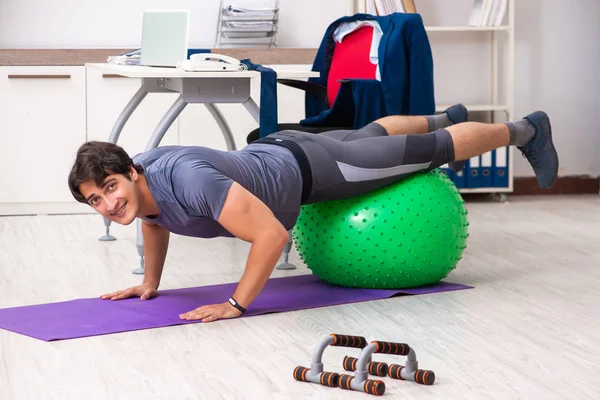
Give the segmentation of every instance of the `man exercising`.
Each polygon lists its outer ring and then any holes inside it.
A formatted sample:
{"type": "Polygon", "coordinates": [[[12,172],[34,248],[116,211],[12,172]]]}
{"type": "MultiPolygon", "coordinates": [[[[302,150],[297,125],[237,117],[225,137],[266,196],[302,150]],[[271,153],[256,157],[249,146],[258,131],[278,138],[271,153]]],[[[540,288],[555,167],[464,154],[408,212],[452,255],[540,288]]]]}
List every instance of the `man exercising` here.
{"type": "Polygon", "coordinates": [[[451,107],[441,114],[429,116],[391,116],[380,119],[358,130],[340,130],[315,134],[287,130],[271,134],[237,151],[226,152],[203,147],[165,146],[140,154],[131,159],[120,146],[103,142],[89,142],[81,145],[68,180],[70,189],[75,199],[92,207],[104,217],[123,225],[131,224],[136,218],[141,218],[144,243],[145,274],[141,285],[104,295],[103,299],[117,300],[137,296],[144,300],[156,297],[168,246],[170,232],[200,238],[237,237],[252,244],[243,276],[228,302],[203,306],[180,315],[180,319],[207,322],[240,316],[261,291],[269,278],[288,240],[288,231],[294,226],[302,204],[341,199],[370,192],[419,172],[428,171],[446,164],[455,171],[462,169],[464,160],[504,146],[516,146],[529,161],[542,188],[550,188],[555,181],[558,170],[558,157],[552,141],[550,121],[544,112],[535,112],[518,121],[492,124],[469,122],[466,108],[460,104],[451,107]]]}

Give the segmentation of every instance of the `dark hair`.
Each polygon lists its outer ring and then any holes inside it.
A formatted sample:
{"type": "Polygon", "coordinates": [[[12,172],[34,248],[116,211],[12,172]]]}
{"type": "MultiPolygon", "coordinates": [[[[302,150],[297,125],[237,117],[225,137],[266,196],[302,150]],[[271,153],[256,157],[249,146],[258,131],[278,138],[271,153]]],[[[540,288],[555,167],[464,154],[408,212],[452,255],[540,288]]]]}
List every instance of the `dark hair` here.
{"type": "Polygon", "coordinates": [[[76,159],[68,178],[69,189],[76,200],[82,203],[88,203],[79,190],[79,187],[82,183],[91,179],[99,186],[100,186],[107,176],[114,174],[123,174],[127,179],[131,180],[129,173],[132,165],[138,173],[143,174],[143,169],[139,164],[134,164],[132,160],[123,148],[115,144],[107,142],[91,141],[82,145],[77,152],[76,159]]]}

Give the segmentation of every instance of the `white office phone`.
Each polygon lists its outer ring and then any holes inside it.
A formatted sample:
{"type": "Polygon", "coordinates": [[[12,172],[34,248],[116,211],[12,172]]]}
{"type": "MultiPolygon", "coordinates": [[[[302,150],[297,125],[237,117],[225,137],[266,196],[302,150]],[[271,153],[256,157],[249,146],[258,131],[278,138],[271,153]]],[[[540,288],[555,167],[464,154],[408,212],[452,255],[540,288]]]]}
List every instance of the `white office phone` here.
{"type": "Polygon", "coordinates": [[[202,71],[239,71],[247,69],[246,65],[240,63],[240,61],[232,57],[213,53],[199,53],[190,55],[190,59],[177,64],[177,68],[187,71],[193,72],[202,71]]]}

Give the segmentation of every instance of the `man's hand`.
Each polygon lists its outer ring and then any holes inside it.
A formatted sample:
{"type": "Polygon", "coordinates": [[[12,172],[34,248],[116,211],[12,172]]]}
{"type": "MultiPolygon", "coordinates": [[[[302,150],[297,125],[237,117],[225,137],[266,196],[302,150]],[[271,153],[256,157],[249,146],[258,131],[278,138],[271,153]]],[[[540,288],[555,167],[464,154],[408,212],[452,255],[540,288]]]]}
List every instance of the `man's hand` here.
{"type": "Polygon", "coordinates": [[[108,294],[103,295],[100,297],[104,300],[119,300],[128,298],[133,297],[139,297],[143,300],[147,300],[157,296],[158,293],[156,287],[149,284],[144,284],[137,286],[133,287],[108,294]]]}
{"type": "Polygon", "coordinates": [[[229,302],[218,304],[202,306],[192,311],[179,315],[180,319],[185,320],[202,320],[202,322],[212,322],[221,319],[225,319],[234,318],[240,316],[241,312],[232,306],[229,302]]]}

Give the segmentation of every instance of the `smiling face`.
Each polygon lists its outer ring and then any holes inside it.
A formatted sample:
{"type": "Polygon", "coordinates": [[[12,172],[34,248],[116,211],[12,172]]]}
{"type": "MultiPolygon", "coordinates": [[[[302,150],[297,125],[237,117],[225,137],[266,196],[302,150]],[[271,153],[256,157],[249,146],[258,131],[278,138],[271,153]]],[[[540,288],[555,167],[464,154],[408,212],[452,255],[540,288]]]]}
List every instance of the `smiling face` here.
{"type": "Polygon", "coordinates": [[[156,211],[143,174],[143,167],[134,163],[124,149],[115,144],[107,142],[90,141],[85,143],[78,149],[75,161],[68,178],[69,188],[74,198],[79,202],[88,204],[104,217],[119,224],[127,225],[134,221],[142,209],[143,212],[156,211]]]}
{"type": "Polygon", "coordinates": [[[134,221],[140,209],[141,198],[141,194],[137,184],[139,177],[135,169],[131,168],[129,179],[124,174],[114,174],[108,175],[100,185],[97,185],[93,179],[88,180],[82,183],[79,187],[80,192],[86,200],[88,204],[104,217],[116,223],[123,225],[128,225],[134,221]]]}

